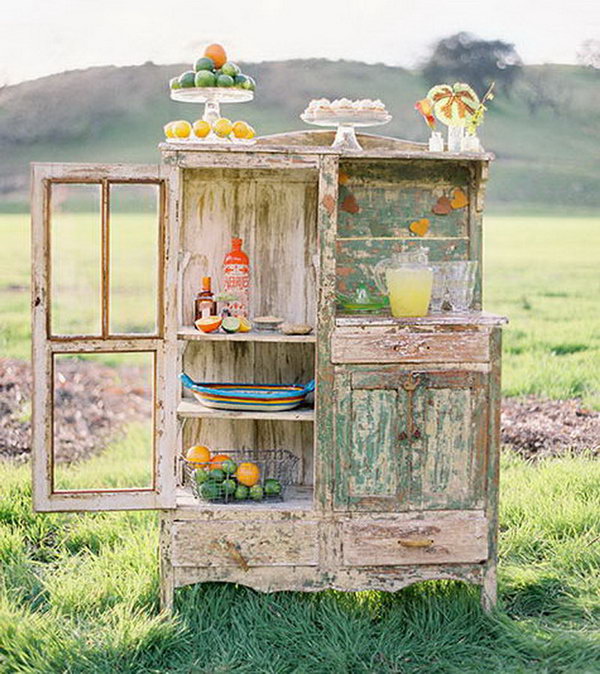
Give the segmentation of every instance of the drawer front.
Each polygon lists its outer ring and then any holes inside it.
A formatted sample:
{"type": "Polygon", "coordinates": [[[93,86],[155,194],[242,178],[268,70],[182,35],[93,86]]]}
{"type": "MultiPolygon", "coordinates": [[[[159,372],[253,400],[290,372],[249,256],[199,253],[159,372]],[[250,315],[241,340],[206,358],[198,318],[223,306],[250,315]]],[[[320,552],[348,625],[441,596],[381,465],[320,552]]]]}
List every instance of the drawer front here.
{"type": "Polygon", "coordinates": [[[489,362],[489,330],[458,330],[438,332],[428,331],[409,331],[391,328],[361,330],[354,328],[337,329],[332,336],[332,362],[337,363],[421,363],[489,362]]]}
{"type": "Polygon", "coordinates": [[[219,520],[221,521],[175,521],[173,525],[172,552],[172,563],[176,566],[209,567],[237,566],[243,569],[260,566],[312,566],[318,564],[318,523],[314,521],[280,522],[219,520]]]}
{"type": "Polygon", "coordinates": [[[404,514],[392,517],[355,520],[348,520],[342,523],[342,558],[344,566],[378,566],[416,564],[476,563],[485,560],[488,552],[487,537],[487,520],[482,512],[469,511],[448,513],[404,514]]]}

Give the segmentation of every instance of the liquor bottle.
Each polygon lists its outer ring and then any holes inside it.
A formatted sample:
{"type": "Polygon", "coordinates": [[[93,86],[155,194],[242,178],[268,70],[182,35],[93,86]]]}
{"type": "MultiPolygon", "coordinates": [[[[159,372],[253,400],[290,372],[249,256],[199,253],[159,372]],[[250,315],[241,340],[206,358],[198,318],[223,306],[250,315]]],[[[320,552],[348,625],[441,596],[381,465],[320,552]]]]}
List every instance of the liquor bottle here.
{"type": "Polygon", "coordinates": [[[202,289],[196,296],[194,306],[194,320],[198,320],[209,316],[213,316],[217,314],[217,305],[214,299],[214,296],[211,290],[211,277],[202,277],[202,289]]]}
{"type": "Polygon", "coordinates": [[[233,316],[239,316],[248,317],[249,305],[249,291],[250,269],[248,256],[241,250],[242,242],[242,238],[232,237],[232,250],[225,256],[224,263],[224,292],[228,294],[234,295],[236,299],[229,302],[229,310],[233,316]]]}

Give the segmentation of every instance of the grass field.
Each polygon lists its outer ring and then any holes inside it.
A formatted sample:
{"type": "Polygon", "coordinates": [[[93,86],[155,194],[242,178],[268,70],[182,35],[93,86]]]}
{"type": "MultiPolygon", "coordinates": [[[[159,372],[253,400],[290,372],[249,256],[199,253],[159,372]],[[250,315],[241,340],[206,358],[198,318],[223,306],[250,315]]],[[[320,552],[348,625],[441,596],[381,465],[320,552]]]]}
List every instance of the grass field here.
{"type": "MultiPolygon", "coordinates": [[[[29,470],[0,461],[0,673],[219,673],[328,674],[389,673],[448,674],[489,672],[591,674],[600,671],[600,463],[588,457],[553,459],[532,466],[507,453],[502,464],[500,525],[499,608],[490,616],[480,612],[477,589],[445,582],[416,585],[393,595],[375,592],[261,595],[242,587],[209,585],[178,590],[174,617],[158,613],[157,519],[153,512],[80,515],[36,515],[31,511],[29,470]]],[[[486,224],[486,308],[511,316],[505,339],[504,388],[509,395],[536,393],[559,398],[577,395],[599,408],[600,337],[598,251],[600,247],[600,220],[588,218],[488,217],[486,224]]],[[[0,312],[0,354],[25,358],[29,356],[28,235],[27,219],[17,215],[0,217],[0,312]]],[[[110,473],[116,484],[137,465],[140,430],[134,427],[102,455],[68,471],[73,484],[86,484],[110,473]]],[[[141,277],[136,272],[121,281],[120,293],[131,299],[141,277]]],[[[143,222],[133,214],[129,222],[133,249],[143,222]]]]}

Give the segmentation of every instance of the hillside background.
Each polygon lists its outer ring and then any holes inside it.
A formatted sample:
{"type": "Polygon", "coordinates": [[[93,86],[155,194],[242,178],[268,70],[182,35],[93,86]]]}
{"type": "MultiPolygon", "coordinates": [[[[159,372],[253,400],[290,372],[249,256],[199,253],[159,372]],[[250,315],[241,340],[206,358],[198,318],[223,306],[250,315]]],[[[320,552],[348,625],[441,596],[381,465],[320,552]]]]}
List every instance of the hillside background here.
{"type": "MultiPolygon", "coordinates": [[[[93,68],[62,73],[0,89],[0,212],[28,210],[28,164],[32,161],[113,161],[158,162],[157,144],[162,138],[162,127],[168,120],[182,118],[192,121],[202,115],[200,106],[172,102],[168,97],[167,81],[189,67],[184,64],[161,66],[150,63],[141,66],[93,68]]],[[[487,120],[480,134],[484,147],[497,155],[488,194],[488,206],[496,212],[589,213],[600,207],[600,71],[577,66],[525,66],[521,78],[509,97],[499,96],[491,102],[487,120]]],[[[260,135],[307,127],[298,117],[311,97],[381,97],[394,117],[390,124],[376,131],[401,138],[425,141],[429,132],[413,108],[414,101],[424,96],[429,87],[418,73],[399,68],[345,61],[330,61],[314,59],[242,64],[243,70],[258,79],[257,96],[252,103],[221,108],[226,116],[248,120],[260,135]]]]}

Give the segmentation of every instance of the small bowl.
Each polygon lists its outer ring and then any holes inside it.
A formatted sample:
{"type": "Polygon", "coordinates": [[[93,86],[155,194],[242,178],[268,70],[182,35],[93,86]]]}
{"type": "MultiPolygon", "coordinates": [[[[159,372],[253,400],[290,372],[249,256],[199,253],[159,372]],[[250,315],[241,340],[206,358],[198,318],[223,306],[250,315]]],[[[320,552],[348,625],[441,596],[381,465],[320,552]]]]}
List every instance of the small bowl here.
{"type": "Polygon", "coordinates": [[[276,331],[279,327],[284,321],[284,319],[279,317],[273,316],[263,316],[259,317],[255,317],[252,322],[257,331],[276,331]]]}

